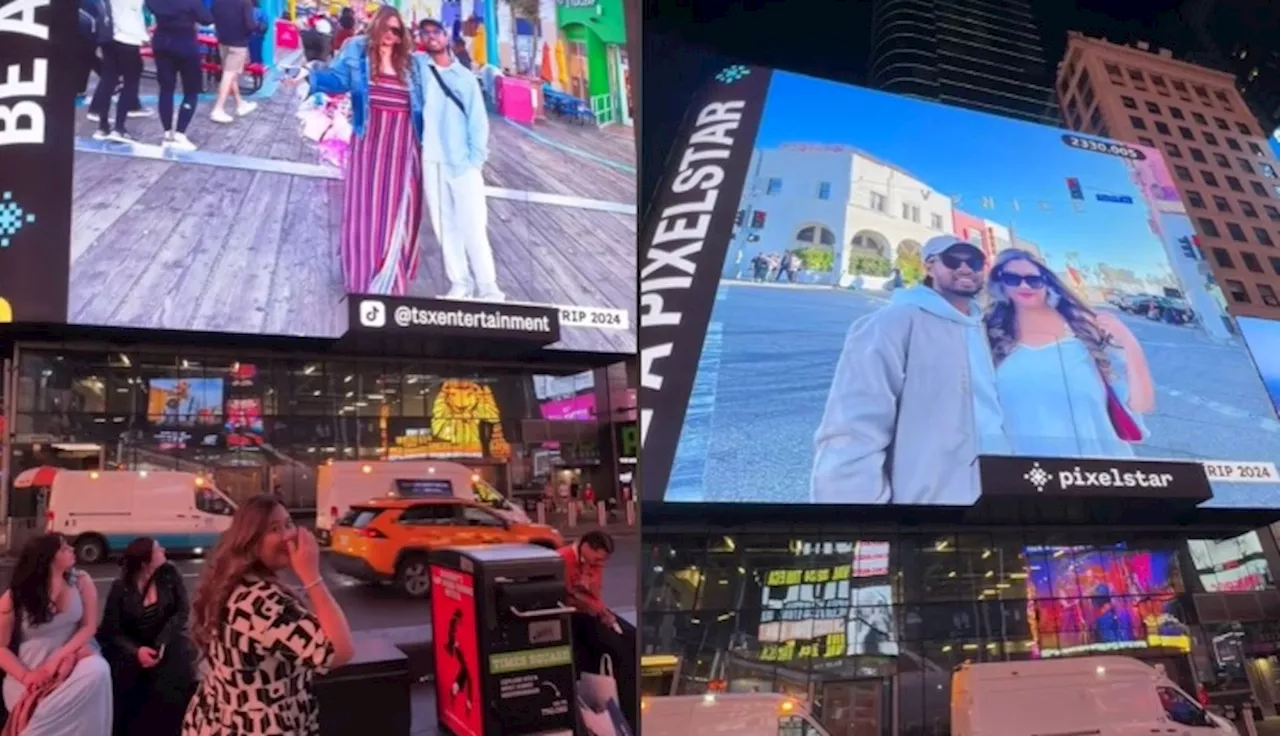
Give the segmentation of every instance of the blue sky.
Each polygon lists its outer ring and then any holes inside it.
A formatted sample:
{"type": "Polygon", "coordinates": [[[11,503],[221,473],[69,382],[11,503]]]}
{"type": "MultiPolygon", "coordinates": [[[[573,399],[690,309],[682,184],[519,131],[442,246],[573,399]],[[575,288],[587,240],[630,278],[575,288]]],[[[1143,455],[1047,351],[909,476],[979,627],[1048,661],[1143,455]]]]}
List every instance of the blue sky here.
{"type": "Polygon", "coordinates": [[[1265,384],[1274,402],[1280,407],[1280,321],[1267,320],[1248,317],[1236,318],[1238,324],[1265,384]]]}
{"type": "Polygon", "coordinates": [[[1148,225],[1148,212],[1122,158],[1068,148],[1060,138],[1067,131],[910,99],[789,73],[774,72],[756,147],[773,148],[785,143],[819,143],[852,145],[900,168],[945,194],[961,195],[960,210],[1006,225],[1013,224],[1018,236],[1040,246],[1042,252],[1060,266],[1066,252],[1077,251],[1086,265],[1102,262],[1142,274],[1170,272],[1163,247],[1148,225]],[[1084,213],[1073,212],[1066,182],[1067,177],[1077,177],[1085,191],[1084,213]],[[1130,205],[1097,202],[1095,193],[1130,194],[1138,204],[1130,205]],[[983,195],[995,198],[995,208],[984,211],[981,205],[983,195]],[[1042,200],[1050,203],[1053,211],[1043,212],[1036,204],[1042,200]],[[1016,212],[1012,203],[1016,198],[1021,206],[1016,212]]]}

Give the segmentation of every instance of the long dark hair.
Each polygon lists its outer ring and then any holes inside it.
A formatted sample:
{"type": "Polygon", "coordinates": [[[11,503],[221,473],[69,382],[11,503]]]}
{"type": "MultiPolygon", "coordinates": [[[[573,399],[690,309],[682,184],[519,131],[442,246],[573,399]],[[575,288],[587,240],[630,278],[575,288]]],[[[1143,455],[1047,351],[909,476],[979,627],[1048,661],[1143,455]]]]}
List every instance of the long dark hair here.
{"type": "Polygon", "coordinates": [[[401,28],[398,42],[391,54],[392,65],[400,81],[407,83],[413,50],[410,33],[399,11],[390,5],[382,5],[371,20],[367,30],[367,52],[370,75],[375,76],[379,75],[381,60],[380,54],[381,38],[384,29],[391,20],[399,21],[401,28]]]}
{"type": "Polygon", "coordinates": [[[123,552],[120,563],[122,571],[121,577],[127,586],[133,587],[137,585],[139,575],[150,565],[155,549],[155,540],[149,537],[139,537],[130,542],[123,552]]]}
{"type": "Polygon", "coordinates": [[[23,546],[13,572],[10,588],[15,617],[23,617],[26,623],[34,626],[47,623],[52,619],[54,611],[50,588],[50,578],[54,560],[64,544],[63,536],[56,533],[47,533],[30,540],[23,546]]]}
{"type": "Polygon", "coordinates": [[[990,305],[984,320],[994,363],[998,366],[1016,347],[1018,339],[1017,315],[1003,284],[999,280],[1007,265],[1015,261],[1023,261],[1034,266],[1045,283],[1047,303],[1062,317],[1076,338],[1086,346],[1104,376],[1112,377],[1111,362],[1106,350],[1116,346],[1111,335],[1097,326],[1097,313],[1083,302],[1066,284],[1033,253],[1019,249],[1007,249],[999,253],[988,274],[987,289],[990,305]]]}
{"type": "Polygon", "coordinates": [[[207,654],[218,637],[225,619],[227,602],[236,588],[250,575],[270,575],[269,571],[259,558],[259,548],[270,527],[272,513],[282,504],[272,495],[258,495],[239,506],[227,531],[223,533],[207,562],[194,598],[192,609],[193,624],[192,635],[200,650],[207,654]]]}

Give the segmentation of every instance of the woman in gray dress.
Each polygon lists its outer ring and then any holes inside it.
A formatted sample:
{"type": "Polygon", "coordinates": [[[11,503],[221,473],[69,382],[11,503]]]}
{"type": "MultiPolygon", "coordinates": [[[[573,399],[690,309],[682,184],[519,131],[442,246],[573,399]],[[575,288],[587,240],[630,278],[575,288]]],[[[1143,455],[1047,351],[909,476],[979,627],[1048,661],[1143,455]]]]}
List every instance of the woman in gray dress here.
{"type": "Polygon", "coordinates": [[[12,712],[29,689],[39,689],[57,675],[59,669],[74,661],[69,676],[39,701],[20,733],[24,736],[109,736],[112,723],[112,689],[109,665],[98,652],[95,640],[98,612],[95,587],[87,574],[74,569],[75,553],[59,534],[45,534],[26,543],[15,566],[10,589],[0,597],[0,669],[4,670],[3,697],[7,709],[12,712]]]}

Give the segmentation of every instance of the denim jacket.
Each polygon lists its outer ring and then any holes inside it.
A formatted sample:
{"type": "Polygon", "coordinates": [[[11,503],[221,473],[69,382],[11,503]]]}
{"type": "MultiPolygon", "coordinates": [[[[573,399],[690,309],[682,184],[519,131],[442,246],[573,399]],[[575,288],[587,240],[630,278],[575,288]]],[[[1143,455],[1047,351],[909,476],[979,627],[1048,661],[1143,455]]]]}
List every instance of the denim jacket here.
{"type": "MultiPolygon", "coordinates": [[[[439,70],[442,79],[462,104],[462,109],[440,91],[428,55],[421,52],[413,54],[409,79],[410,109],[415,136],[421,145],[424,139],[424,111],[438,112],[438,121],[426,134],[433,137],[424,147],[428,158],[442,164],[449,176],[455,177],[469,169],[482,167],[488,156],[489,121],[483,94],[473,74],[458,64],[439,70]],[[429,105],[427,100],[428,94],[433,95],[429,105]]],[[[369,116],[369,96],[370,74],[367,59],[367,39],[359,36],[348,40],[330,64],[311,71],[312,91],[330,94],[351,94],[353,135],[362,136],[369,116]]]]}

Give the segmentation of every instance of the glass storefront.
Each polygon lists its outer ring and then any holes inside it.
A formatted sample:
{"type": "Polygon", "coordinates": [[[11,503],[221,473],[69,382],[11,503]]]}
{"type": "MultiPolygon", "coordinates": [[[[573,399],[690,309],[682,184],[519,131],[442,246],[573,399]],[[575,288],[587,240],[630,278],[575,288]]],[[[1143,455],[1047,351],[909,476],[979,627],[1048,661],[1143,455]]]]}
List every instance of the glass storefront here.
{"type": "Polygon", "coordinates": [[[634,419],[634,392],[608,390],[613,374],[627,374],[621,365],[571,374],[546,375],[511,367],[472,368],[442,363],[276,355],[257,356],[195,351],[62,350],[21,348],[12,390],[10,478],[37,466],[85,469],[180,470],[208,476],[234,499],[265,492],[278,494],[290,507],[313,507],[318,466],[337,461],[447,460],[460,463],[509,496],[537,499],[549,483],[592,484],[597,499],[614,498],[618,488],[614,424],[634,419]]]}
{"type": "Polygon", "coordinates": [[[1158,664],[1187,689],[1195,686],[1191,655],[1196,634],[1191,597],[1204,592],[1186,540],[1170,533],[1062,532],[1032,528],[916,534],[884,533],[846,528],[816,533],[646,534],[645,584],[641,610],[646,692],[650,695],[779,691],[807,700],[832,733],[889,734],[897,717],[897,734],[948,734],[951,671],[963,663],[1111,653],[1127,654],[1158,664]]]}

